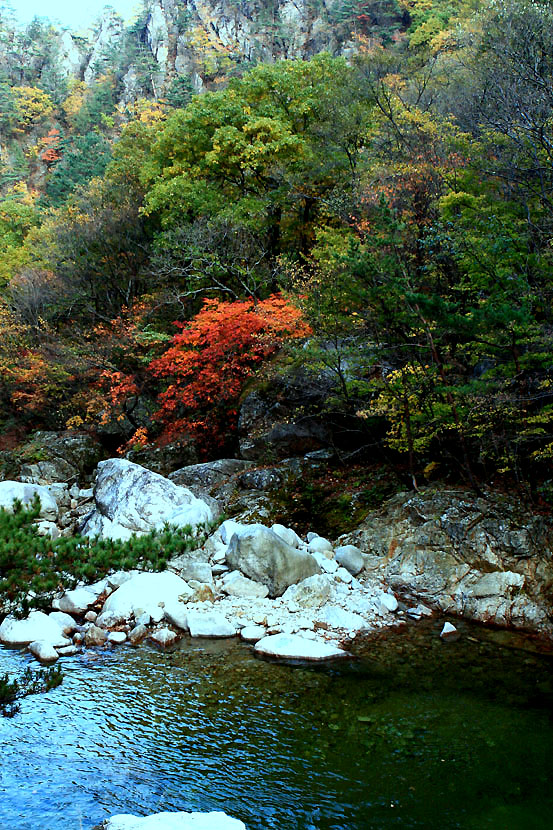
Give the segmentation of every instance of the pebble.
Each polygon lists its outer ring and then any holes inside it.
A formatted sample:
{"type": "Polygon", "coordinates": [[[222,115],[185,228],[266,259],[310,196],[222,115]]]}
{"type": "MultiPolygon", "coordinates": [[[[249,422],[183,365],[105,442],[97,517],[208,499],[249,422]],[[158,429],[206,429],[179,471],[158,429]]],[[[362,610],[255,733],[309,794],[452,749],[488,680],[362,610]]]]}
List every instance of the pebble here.
{"type": "Polygon", "coordinates": [[[461,635],[459,631],[449,622],[445,622],[442,630],[440,634],[440,638],[445,642],[454,642],[458,640],[461,635]]]}

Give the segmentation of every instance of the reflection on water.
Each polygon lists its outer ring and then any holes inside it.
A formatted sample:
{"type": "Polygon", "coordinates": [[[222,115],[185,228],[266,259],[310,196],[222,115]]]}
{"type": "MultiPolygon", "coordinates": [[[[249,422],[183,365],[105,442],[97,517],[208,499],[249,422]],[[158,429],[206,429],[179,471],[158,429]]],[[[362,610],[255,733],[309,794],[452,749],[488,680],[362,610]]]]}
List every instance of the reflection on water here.
{"type": "MultiPolygon", "coordinates": [[[[238,642],[183,641],[180,649],[168,655],[146,647],[135,650],[124,646],[108,654],[91,652],[65,661],[63,686],[45,695],[25,699],[16,718],[0,720],[0,830],[88,830],[109,815],[122,812],[146,814],[163,810],[222,810],[244,821],[249,830],[368,830],[375,828],[410,828],[532,830],[550,827],[553,801],[552,657],[519,649],[528,644],[508,634],[466,628],[461,642],[441,644],[435,622],[386,635],[359,648],[363,658],[335,668],[290,667],[256,660],[248,647],[238,642]]],[[[1,649],[0,672],[19,670],[32,662],[26,654],[1,649]]]]}

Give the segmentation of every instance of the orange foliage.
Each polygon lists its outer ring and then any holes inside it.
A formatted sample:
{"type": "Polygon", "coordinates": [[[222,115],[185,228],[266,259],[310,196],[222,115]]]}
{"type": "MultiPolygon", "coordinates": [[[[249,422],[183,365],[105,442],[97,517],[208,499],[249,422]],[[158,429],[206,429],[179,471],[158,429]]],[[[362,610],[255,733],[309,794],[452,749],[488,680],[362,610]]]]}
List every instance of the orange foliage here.
{"type": "Polygon", "coordinates": [[[299,310],[278,294],[274,294],[266,300],[255,303],[253,299],[229,302],[212,299],[205,300],[203,308],[189,324],[177,323],[181,331],[173,337],[171,345],[162,356],[151,362],[150,369],[155,377],[169,381],[168,387],[158,398],[161,407],[156,416],[166,425],[165,437],[171,438],[182,432],[191,433],[197,438],[220,446],[224,441],[225,433],[236,429],[237,412],[234,406],[245,384],[263,361],[268,359],[288,338],[300,338],[310,335],[310,330],[299,310]]]}
{"type": "Polygon", "coordinates": [[[50,167],[61,159],[60,142],[60,134],[58,129],[51,129],[45,137],[39,142],[39,146],[42,147],[40,158],[44,164],[50,167]]]}

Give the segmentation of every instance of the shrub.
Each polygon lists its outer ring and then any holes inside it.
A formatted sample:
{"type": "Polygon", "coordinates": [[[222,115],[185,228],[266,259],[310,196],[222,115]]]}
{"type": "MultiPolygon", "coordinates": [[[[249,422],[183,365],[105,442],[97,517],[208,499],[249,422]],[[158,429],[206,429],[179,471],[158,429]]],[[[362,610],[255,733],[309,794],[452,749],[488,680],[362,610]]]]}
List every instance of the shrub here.
{"type": "Polygon", "coordinates": [[[26,510],[16,501],[12,513],[0,507],[0,594],[4,601],[4,611],[14,611],[25,614],[32,608],[49,607],[55,593],[60,590],[73,588],[81,580],[89,582],[99,580],[112,570],[140,568],[144,570],[163,570],[170,558],[198,547],[202,531],[194,532],[190,526],[179,528],[168,527],[139,537],[134,536],[126,542],[78,536],[54,539],[39,535],[33,523],[41,511],[38,497],[30,509],[26,510]]]}

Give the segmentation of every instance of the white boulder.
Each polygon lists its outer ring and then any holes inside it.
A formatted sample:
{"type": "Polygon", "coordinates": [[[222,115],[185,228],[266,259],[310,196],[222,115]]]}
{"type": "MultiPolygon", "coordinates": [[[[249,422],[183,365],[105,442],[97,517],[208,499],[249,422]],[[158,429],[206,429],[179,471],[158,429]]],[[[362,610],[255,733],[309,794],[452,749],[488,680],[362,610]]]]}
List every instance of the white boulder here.
{"type": "Polygon", "coordinates": [[[44,641],[49,643],[53,646],[60,645],[66,645],[69,641],[65,638],[57,621],[52,619],[46,614],[40,611],[32,611],[26,619],[18,620],[12,616],[6,617],[0,626],[0,642],[8,646],[27,645],[34,641],[44,641]]]}
{"type": "Polygon", "coordinates": [[[344,650],[320,640],[314,640],[295,634],[277,634],[264,637],[255,644],[255,652],[262,655],[291,659],[318,661],[329,660],[351,656],[344,650]]]}
{"type": "Polygon", "coordinates": [[[334,552],[335,558],[338,563],[349,571],[354,577],[363,569],[365,560],[363,554],[356,546],[347,544],[336,548],[334,552]]]}
{"type": "Polygon", "coordinates": [[[58,652],[50,642],[42,640],[37,640],[29,644],[28,649],[33,656],[42,663],[54,663],[59,657],[58,652]]]}
{"type": "Polygon", "coordinates": [[[114,816],[107,821],[105,830],[246,830],[246,826],[239,820],[232,818],[221,812],[199,813],[178,812],[174,813],[165,812],[145,817],[139,817],[127,814],[114,816]]]}
{"type": "Polygon", "coordinates": [[[76,630],[77,624],[71,615],[59,611],[55,611],[48,614],[48,618],[58,624],[63,635],[68,636],[76,630]]]}
{"type": "Polygon", "coordinates": [[[38,495],[41,504],[40,513],[40,517],[47,520],[55,520],[58,515],[58,506],[56,501],[46,486],[13,481],[0,481],[0,506],[11,512],[13,509],[13,503],[16,499],[20,501],[25,508],[30,508],[35,497],[38,495]]]}
{"type": "Polygon", "coordinates": [[[236,634],[236,628],[228,621],[224,615],[218,612],[207,612],[196,610],[188,612],[188,628],[192,637],[216,638],[223,638],[234,637],[236,634]]]}
{"type": "Polygon", "coordinates": [[[158,474],[124,459],[117,458],[100,462],[94,491],[95,509],[84,524],[83,531],[86,535],[108,534],[115,538],[126,538],[115,533],[133,533],[142,534],[163,526],[167,523],[181,527],[188,525],[195,527],[213,519],[211,507],[202,500],[195,497],[191,491],[178,485],[158,474]]]}
{"type": "Polygon", "coordinates": [[[77,615],[81,615],[85,613],[89,607],[95,603],[99,595],[91,587],[83,586],[67,592],[60,598],[56,604],[59,611],[77,615]]]}
{"type": "Polygon", "coordinates": [[[233,534],[227,552],[227,563],[257,582],[267,586],[271,597],[280,596],[292,584],[320,572],[320,567],[311,555],[288,545],[273,531],[263,525],[253,525],[242,532],[233,534]]]}
{"type": "Polygon", "coordinates": [[[178,628],[184,631],[188,630],[188,611],[185,603],[177,598],[165,602],[164,609],[164,616],[167,621],[178,628]]]}
{"type": "Polygon", "coordinates": [[[190,589],[187,583],[180,577],[169,571],[157,573],[138,573],[125,582],[110,595],[104,604],[99,620],[102,624],[111,625],[147,613],[154,622],[160,622],[164,615],[164,606],[176,602],[181,594],[190,595],[190,589]]]}

